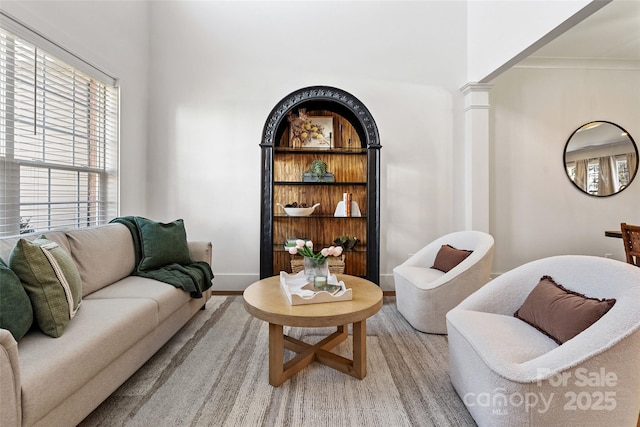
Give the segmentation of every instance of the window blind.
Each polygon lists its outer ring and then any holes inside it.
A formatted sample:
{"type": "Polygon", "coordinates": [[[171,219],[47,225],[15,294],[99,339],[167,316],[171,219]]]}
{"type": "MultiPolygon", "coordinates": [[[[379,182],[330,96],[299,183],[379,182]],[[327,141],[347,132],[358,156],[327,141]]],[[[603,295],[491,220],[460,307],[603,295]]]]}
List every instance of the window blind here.
{"type": "Polygon", "coordinates": [[[102,224],[117,215],[118,163],[118,90],[113,81],[105,82],[56,57],[51,53],[5,29],[3,20],[0,29],[0,236],[8,236],[61,228],[87,227],[102,224]]]}

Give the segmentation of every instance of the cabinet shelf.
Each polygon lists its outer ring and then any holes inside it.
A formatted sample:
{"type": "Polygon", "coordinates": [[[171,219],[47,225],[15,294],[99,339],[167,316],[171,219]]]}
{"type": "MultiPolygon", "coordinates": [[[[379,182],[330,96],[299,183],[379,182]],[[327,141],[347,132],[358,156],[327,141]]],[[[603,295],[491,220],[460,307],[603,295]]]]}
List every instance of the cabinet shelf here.
{"type": "Polygon", "coordinates": [[[291,185],[314,186],[367,186],[367,183],[359,181],[355,182],[313,182],[291,181],[276,181],[273,185],[291,185]]]}
{"type": "Polygon", "coordinates": [[[274,218],[281,219],[300,220],[304,220],[325,219],[330,218],[338,220],[358,220],[362,219],[366,220],[366,215],[345,217],[330,215],[318,215],[316,214],[308,216],[290,216],[286,214],[282,214],[276,213],[278,214],[274,214],[274,218]]]}
{"type": "Polygon", "coordinates": [[[278,147],[274,149],[276,153],[285,153],[308,154],[326,154],[330,153],[343,154],[366,155],[368,149],[364,148],[329,148],[331,149],[323,148],[300,148],[282,147],[278,147]]]}
{"type": "MultiPolygon", "coordinates": [[[[366,253],[366,248],[359,248],[357,247],[353,249],[348,251],[343,251],[343,254],[347,255],[353,253],[366,253]]],[[[273,250],[275,252],[282,252],[286,253],[291,256],[301,256],[299,255],[292,255],[286,250],[285,250],[283,245],[274,245],[273,250]]],[[[335,246],[335,243],[318,244],[314,243],[314,247],[317,248],[325,248],[331,246],[335,246]]]]}

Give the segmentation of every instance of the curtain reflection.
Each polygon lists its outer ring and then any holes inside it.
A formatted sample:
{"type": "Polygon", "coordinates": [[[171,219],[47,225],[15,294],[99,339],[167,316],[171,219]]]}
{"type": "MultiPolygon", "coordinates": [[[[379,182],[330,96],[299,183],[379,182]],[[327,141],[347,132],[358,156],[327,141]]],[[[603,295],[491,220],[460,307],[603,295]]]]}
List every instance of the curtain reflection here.
{"type": "Polygon", "coordinates": [[[579,160],[575,162],[575,174],[574,183],[581,189],[587,193],[587,171],[589,159],[583,159],[583,160],[579,160]]]}
{"type": "Polygon", "coordinates": [[[631,175],[632,171],[636,171],[637,165],[637,157],[636,153],[632,152],[626,155],[627,163],[627,174],[630,179],[630,173],[631,175]]]}
{"type": "Polygon", "coordinates": [[[617,183],[617,174],[613,174],[616,169],[615,158],[614,156],[606,156],[598,158],[599,171],[598,178],[597,194],[600,196],[604,196],[609,195],[616,191],[618,186],[617,183]]]}

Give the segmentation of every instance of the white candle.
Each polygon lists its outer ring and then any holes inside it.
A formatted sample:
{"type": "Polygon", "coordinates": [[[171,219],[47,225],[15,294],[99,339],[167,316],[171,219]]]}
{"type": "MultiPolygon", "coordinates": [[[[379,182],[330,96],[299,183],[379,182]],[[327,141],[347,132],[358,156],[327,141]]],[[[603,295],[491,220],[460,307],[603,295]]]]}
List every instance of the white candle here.
{"type": "Polygon", "coordinates": [[[319,276],[315,276],[314,281],[314,287],[318,289],[324,289],[327,285],[327,277],[318,275],[319,276]]]}

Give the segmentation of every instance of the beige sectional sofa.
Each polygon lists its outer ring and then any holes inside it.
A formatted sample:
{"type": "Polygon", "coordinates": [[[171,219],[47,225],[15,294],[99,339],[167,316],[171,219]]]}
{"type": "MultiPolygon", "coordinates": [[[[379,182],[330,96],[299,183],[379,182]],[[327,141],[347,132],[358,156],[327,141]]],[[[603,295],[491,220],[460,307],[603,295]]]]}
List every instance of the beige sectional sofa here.
{"type": "MultiPolygon", "coordinates": [[[[205,291],[202,298],[191,298],[190,293],[166,283],[131,275],[135,263],[134,246],[131,233],[124,224],[110,224],[94,228],[46,233],[46,238],[56,243],[70,254],[78,269],[82,282],[82,299],[81,306],[60,337],[54,338],[46,335],[34,327],[17,342],[9,331],[0,328],[0,426],[74,426],[82,420],[137,370],[159,349],[193,316],[202,308],[210,296],[210,290],[205,291]]],[[[192,260],[211,263],[211,244],[207,242],[188,242],[188,247],[192,260]]],[[[18,239],[0,240],[0,258],[7,260],[18,239]]]]}

